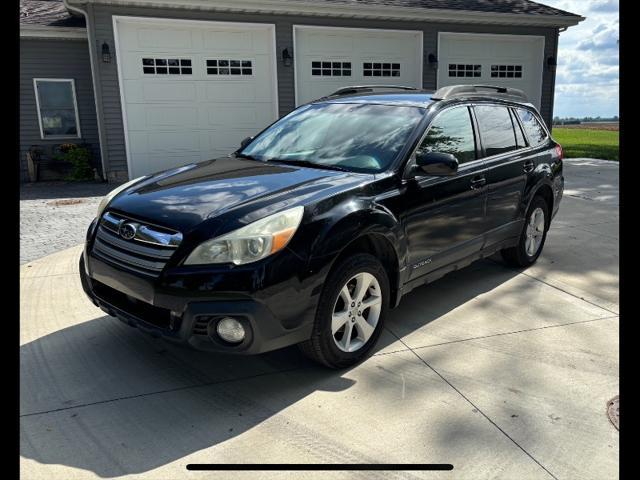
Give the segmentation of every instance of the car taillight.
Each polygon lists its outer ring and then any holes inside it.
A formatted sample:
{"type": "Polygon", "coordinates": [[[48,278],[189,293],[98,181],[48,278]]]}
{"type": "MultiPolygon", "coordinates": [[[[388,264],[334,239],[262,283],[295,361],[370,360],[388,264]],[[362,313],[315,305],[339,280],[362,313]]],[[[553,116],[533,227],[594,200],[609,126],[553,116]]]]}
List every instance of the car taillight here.
{"type": "Polygon", "coordinates": [[[563,158],[563,151],[562,146],[558,144],[555,148],[556,154],[559,160],[562,160],[563,158]]]}

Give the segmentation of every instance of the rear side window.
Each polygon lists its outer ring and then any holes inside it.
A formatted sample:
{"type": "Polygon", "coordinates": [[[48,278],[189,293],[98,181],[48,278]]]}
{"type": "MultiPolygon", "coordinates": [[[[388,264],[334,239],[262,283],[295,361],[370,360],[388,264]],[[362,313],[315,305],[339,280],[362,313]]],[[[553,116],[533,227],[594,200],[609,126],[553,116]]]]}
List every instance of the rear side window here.
{"type": "Polygon", "coordinates": [[[479,127],[479,131],[486,156],[491,156],[511,151],[517,148],[514,130],[509,111],[506,107],[498,106],[476,106],[474,109],[479,127]]]}
{"type": "Polygon", "coordinates": [[[463,163],[476,159],[476,149],[473,129],[471,121],[470,113],[467,107],[458,107],[443,111],[437,116],[432,123],[426,136],[420,146],[418,151],[431,152],[440,152],[453,154],[457,159],[459,163],[463,163]]]}
{"type": "Polygon", "coordinates": [[[518,114],[529,139],[530,144],[533,146],[543,143],[548,137],[544,128],[536,118],[532,112],[522,109],[517,109],[518,114]]]}
{"type": "Polygon", "coordinates": [[[523,148],[527,146],[523,132],[519,123],[513,110],[510,110],[511,115],[516,137],[516,141],[518,148],[523,148]]]}

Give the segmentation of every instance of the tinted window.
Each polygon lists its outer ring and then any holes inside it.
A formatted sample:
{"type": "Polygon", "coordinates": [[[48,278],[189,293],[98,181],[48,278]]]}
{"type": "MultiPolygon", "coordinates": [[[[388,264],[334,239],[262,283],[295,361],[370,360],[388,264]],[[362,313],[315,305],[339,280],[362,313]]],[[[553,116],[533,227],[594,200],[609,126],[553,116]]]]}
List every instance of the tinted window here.
{"type": "Polygon", "coordinates": [[[467,107],[462,108],[454,108],[444,111],[435,118],[430,127],[427,135],[420,146],[418,150],[451,153],[458,159],[459,163],[463,163],[472,160],[476,159],[474,137],[470,114],[467,107]]]}
{"type": "Polygon", "coordinates": [[[479,106],[474,107],[479,127],[479,129],[486,156],[491,156],[510,151],[516,149],[516,142],[514,130],[508,109],[506,107],[494,106],[479,106]]]}
{"type": "Polygon", "coordinates": [[[546,132],[540,123],[536,118],[532,112],[522,109],[517,109],[518,113],[528,137],[531,145],[537,145],[543,142],[547,137],[546,132]]]}
{"type": "Polygon", "coordinates": [[[516,136],[516,140],[518,148],[521,148],[526,147],[526,142],[522,130],[516,117],[516,115],[511,109],[512,120],[515,131],[516,136]]]}
{"type": "Polygon", "coordinates": [[[405,145],[410,135],[423,117],[424,109],[415,107],[400,106],[339,103],[322,103],[303,106],[273,124],[239,153],[249,155],[259,160],[270,160],[311,162],[320,166],[337,166],[359,172],[380,172],[387,168],[405,145]]]}

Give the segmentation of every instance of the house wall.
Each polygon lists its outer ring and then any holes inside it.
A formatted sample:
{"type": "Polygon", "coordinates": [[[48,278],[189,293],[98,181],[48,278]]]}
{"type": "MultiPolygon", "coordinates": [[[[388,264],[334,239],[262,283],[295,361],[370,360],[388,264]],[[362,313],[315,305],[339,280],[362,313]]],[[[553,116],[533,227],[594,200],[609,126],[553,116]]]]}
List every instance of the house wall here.
{"type": "MultiPolygon", "coordinates": [[[[437,53],[438,31],[482,33],[540,35],[545,37],[544,59],[557,53],[558,29],[541,27],[412,22],[362,19],[349,19],[278,15],[223,13],[174,9],[153,9],[97,5],[90,12],[89,19],[95,30],[94,48],[98,54],[102,42],[106,41],[115,52],[112,15],[127,15],[131,16],[241,22],[271,23],[276,25],[276,54],[280,60],[280,53],[285,47],[293,48],[293,25],[316,25],[345,27],[419,30],[423,31],[423,50],[425,58],[431,53],[437,53]]],[[[99,73],[104,121],[104,140],[106,144],[107,172],[110,180],[122,180],[127,178],[127,166],[116,59],[109,64],[99,63],[99,73]]],[[[294,84],[294,66],[284,67],[279,60],[277,67],[278,81],[279,112],[282,116],[295,108],[294,84]]],[[[554,72],[545,67],[543,75],[541,114],[550,125],[552,117],[554,72]]],[[[426,63],[423,70],[423,88],[436,89],[436,71],[426,63]]]]}
{"type": "MultiPolygon", "coordinates": [[[[22,38],[20,42],[20,91],[19,106],[20,110],[19,129],[20,181],[28,181],[26,153],[32,145],[37,145],[48,151],[52,146],[67,142],[90,144],[93,155],[93,166],[101,170],[100,154],[96,115],[88,48],[86,40],[28,39],[22,38]],[[41,138],[39,127],[33,78],[71,78],[75,80],[76,97],[82,138],[65,140],[46,140],[41,138]]],[[[41,172],[47,180],[47,169],[43,168],[41,172]]]]}

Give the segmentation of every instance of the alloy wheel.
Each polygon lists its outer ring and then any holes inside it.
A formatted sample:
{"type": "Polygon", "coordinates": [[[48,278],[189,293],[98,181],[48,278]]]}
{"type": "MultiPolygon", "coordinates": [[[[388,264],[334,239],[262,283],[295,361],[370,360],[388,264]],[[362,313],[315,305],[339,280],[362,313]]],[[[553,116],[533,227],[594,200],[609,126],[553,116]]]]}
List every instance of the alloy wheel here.
{"type": "Polygon", "coordinates": [[[542,208],[538,207],[531,213],[526,230],[525,251],[529,257],[533,257],[538,251],[543,241],[545,225],[545,216],[542,208]]]}
{"type": "Polygon", "coordinates": [[[341,289],[333,309],[331,324],[331,330],[334,341],[337,347],[344,352],[355,352],[365,345],[374,332],[380,317],[382,306],[382,295],[380,285],[375,276],[366,272],[361,272],[351,277],[341,289]]]}

